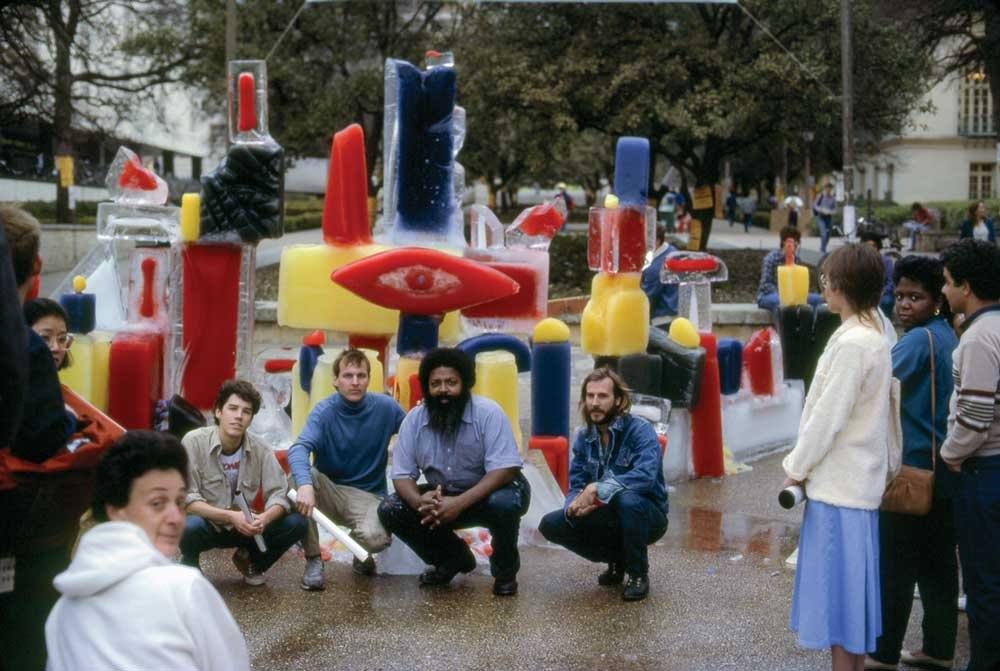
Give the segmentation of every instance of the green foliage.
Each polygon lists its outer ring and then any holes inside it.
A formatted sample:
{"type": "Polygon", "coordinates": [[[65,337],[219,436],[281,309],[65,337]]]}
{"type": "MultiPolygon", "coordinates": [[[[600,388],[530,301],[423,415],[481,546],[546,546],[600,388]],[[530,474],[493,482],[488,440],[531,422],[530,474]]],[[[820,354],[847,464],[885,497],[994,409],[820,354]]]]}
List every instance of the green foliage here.
{"type": "MultiPolygon", "coordinates": [[[[56,214],[56,203],[52,201],[25,201],[17,205],[36,218],[40,223],[50,224],[58,222],[56,214]]],[[[96,218],[97,202],[85,201],[77,201],[76,206],[77,223],[88,225],[93,225],[96,218]]]]}
{"type": "Polygon", "coordinates": [[[550,298],[555,298],[580,295],[589,293],[592,279],[595,273],[589,270],[587,259],[587,236],[583,234],[571,234],[558,234],[550,244],[549,255],[550,261],[549,294],[550,298]]]}

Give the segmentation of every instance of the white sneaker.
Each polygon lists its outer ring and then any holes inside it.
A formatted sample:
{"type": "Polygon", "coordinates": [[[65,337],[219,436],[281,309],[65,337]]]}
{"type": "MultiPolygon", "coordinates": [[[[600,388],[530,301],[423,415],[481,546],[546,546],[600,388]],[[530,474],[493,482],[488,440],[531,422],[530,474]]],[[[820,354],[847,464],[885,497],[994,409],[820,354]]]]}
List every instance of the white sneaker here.
{"type": "Polygon", "coordinates": [[[967,597],[964,593],[958,597],[957,606],[958,610],[964,612],[966,611],[967,597]]]}
{"type": "Polygon", "coordinates": [[[323,561],[321,557],[306,558],[306,564],[302,579],[301,585],[302,589],[309,591],[320,591],[325,589],[323,576],[324,570],[323,561]]]}

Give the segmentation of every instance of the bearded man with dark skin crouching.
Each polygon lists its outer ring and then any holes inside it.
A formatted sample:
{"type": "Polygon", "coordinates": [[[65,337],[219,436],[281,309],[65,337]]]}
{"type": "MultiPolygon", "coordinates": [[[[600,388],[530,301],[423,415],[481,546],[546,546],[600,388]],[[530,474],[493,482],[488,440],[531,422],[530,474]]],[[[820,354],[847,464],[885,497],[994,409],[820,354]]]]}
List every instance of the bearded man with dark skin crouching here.
{"type": "Polygon", "coordinates": [[[421,362],[418,375],[425,401],[408,413],[401,426],[393,453],[391,472],[395,493],[386,498],[378,508],[379,517],[388,532],[394,533],[431,567],[420,576],[421,586],[447,585],[457,573],[470,573],[476,566],[475,556],[454,530],[477,526],[487,527],[492,535],[491,573],[495,579],[493,593],[501,597],[517,594],[516,576],[520,566],[517,543],[520,520],[530,505],[530,487],[521,473],[522,464],[510,425],[501,407],[492,400],[470,393],[476,378],[472,359],[461,350],[441,348],[430,351],[421,362]],[[427,484],[416,484],[422,473],[427,484]]]}

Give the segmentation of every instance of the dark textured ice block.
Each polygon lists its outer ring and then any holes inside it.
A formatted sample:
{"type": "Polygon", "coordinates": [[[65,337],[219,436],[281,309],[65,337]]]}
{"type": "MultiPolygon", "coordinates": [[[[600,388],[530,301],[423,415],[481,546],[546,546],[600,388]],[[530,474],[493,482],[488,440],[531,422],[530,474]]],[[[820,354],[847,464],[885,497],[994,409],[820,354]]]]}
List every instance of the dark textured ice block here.
{"type": "Polygon", "coordinates": [[[216,169],[202,177],[201,239],[227,238],[235,233],[245,243],[255,243],[264,238],[279,238],[284,233],[284,150],[276,143],[257,144],[234,144],[216,169]]]}

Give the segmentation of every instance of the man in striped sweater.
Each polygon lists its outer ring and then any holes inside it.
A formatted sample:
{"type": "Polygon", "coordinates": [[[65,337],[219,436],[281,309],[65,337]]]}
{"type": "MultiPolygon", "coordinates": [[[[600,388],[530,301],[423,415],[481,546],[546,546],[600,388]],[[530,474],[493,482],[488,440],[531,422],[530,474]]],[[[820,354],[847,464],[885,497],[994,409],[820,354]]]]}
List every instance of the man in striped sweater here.
{"type": "Polygon", "coordinates": [[[964,586],[966,591],[971,650],[968,671],[994,671],[1000,668],[1000,558],[1000,455],[1000,251],[989,242],[967,239],[943,251],[945,283],[943,292],[953,311],[965,315],[960,341],[953,355],[954,390],[950,403],[948,422],[949,434],[941,449],[941,456],[951,469],[962,473],[955,497],[956,526],[964,586]]]}

